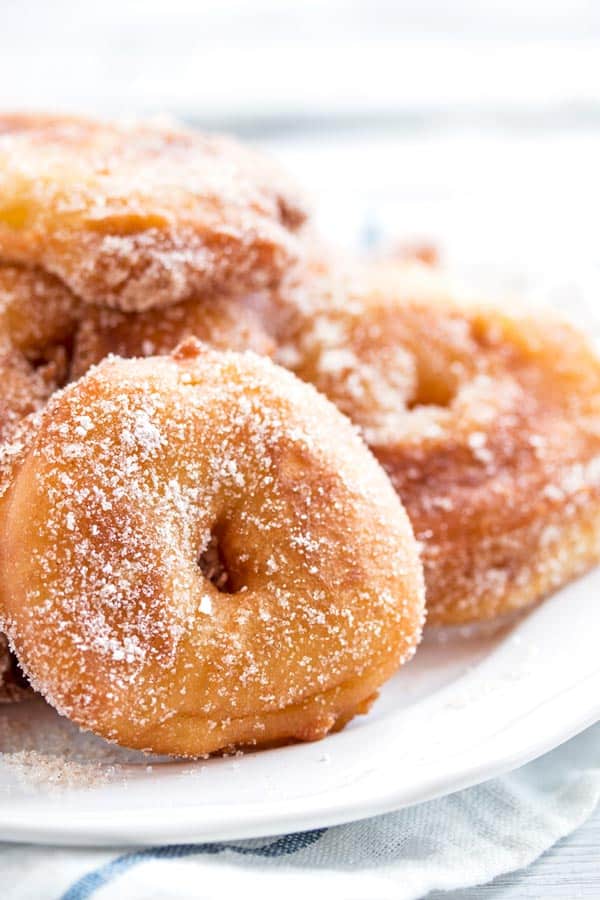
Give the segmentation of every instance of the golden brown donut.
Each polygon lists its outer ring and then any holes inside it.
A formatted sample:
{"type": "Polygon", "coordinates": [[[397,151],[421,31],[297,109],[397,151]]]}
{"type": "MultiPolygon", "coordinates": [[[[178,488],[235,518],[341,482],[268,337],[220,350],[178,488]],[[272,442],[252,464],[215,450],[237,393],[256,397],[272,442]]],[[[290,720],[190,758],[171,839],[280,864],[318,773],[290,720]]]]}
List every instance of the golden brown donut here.
{"type": "Polygon", "coordinates": [[[244,298],[232,298],[224,296],[204,296],[164,308],[152,309],[142,313],[128,313],[102,308],[90,308],[80,326],[75,339],[70,374],[71,378],[77,378],[111,353],[124,358],[168,354],[185,338],[195,337],[216,349],[242,351],[248,349],[262,355],[272,355],[276,344],[268,334],[258,314],[244,302],[244,298]]]}
{"type": "MultiPolygon", "coordinates": [[[[252,349],[259,353],[272,354],[275,345],[260,325],[257,316],[240,304],[223,297],[193,301],[141,314],[89,307],[80,321],[81,306],[58,280],[39,272],[11,267],[0,267],[0,377],[4,386],[0,401],[0,439],[6,442],[0,449],[0,496],[9,484],[29,423],[19,426],[23,417],[44,405],[54,391],[69,378],[76,378],[110,353],[129,356],[169,353],[185,336],[194,335],[214,346],[226,349],[252,349]]],[[[20,695],[12,681],[0,693],[6,700],[20,695]]]]}
{"type": "Polygon", "coordinates": [[[36,266],[56,275],[78,296],[87,302],[128,310],[139,310],[179,302],[201,292],[245,290],[276,283],[299,251],[298,232],[307,215],[296,192],[274,166],[233,140],[149,124],[110,124],[71,117],[0,116],[0,261],[36,266]]]}
{"type": "Polygon", "coordinates": [[[344,261],[315,256],[310,260],[310,267],[301,267],[291,272],[279,291],[273,293],[261,312],[265,322],[272,323],[277,347],[275,359],[303,379],[315,385],[360,427],[367,441],[371,442],[387,433],[395,436],[405,419],[405,401],[415,389],[417,378],[415,359],[405,341],[406,329],[401,318],[395,315],[390,303],[375,296],[368,271],[344,261]]]}
{"type": "Polygon", "coordinates": [[[383,681],[413,653],[420,634],[423,611],[422,570],[410,524],[389,481],[348,422],[323,396],[262,356],[213,351],[191,339],[170,356],[138,360],[108,359],[52,398],[12,484],[0,503],[0,611],[22,666],[34,684],[56,708],[82,726],[125,746],[192,757],[231,746],[317,739],[366,709],[383,681]]]}
{"type": "Polygon", "coordinates": [[[443,277],[416,265],[378,267],[370,270],[335,274],[322,262],[278,297],[280,330],[285,333],[277,359],[317,386],[360,426],[370,446],[390,476],[409,513],[417,538],[422,542],[427,591],[428,622],[439,624],[460,623],[494,616],[527,606],[591,567],[600,557],[600,365],[596,354],[582,334],[550,312],[510,312],[456,296],[443,277]]]}
{"type": "Polygon", "coordinates": [[[80,312],[78,302],[58,280],[39,271],[0,265],[0,381],[2,385],[0,396],[0,441],[6,440],[23,417],[42,407],[54,390],[67,380],[71,342],[78,324],[80,312]]]}

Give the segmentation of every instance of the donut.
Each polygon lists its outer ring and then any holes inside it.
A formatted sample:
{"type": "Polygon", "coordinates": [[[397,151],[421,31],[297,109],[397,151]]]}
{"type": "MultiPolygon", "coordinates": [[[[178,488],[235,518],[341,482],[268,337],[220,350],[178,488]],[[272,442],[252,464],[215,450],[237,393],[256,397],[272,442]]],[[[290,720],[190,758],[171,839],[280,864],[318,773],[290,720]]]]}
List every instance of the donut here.
{"type": "Polygon", "coordinates": [[[229,139],[151,124],[112,124],[71,117],[0,116],[0,261],[35,266],[59,277],[75,295],[90,303],[127,310],[140,310],[182,301],[198,293],[216,291],[240,291],[277,283],[289,264],[300,252],[299,232],[307,214],[295,188],[267,160],[229,139]]]}
{"type": "Polygon", "coordinates": [[[333,402],[360,428],[367,442],[374,442],[389,433],[394,437],[406,418],[405,402],[414,390],[417,380],[415,359],[405,341],[406,329],[401,318],[396,315],[391,304],[375,294],[364,270],[348,261],[315,256],[308,267],[294,270],[279,290],[264,304],[261,314],[266,322],[271,322],[276,345],[275,360],[306,381],[313,384],[333,402]]]}
{"type": "Polygon", "coordinates": [[[269,336],[259,315],[241,299],[221,295],[196,298],[169,307],[149,310],[143,313],[128,313],[102,308],[90,308],[79,327],[74,342],[70,373],[70,378],[79,378],[93,365],[98,363],[111,353],[124,358],[168,354],[185,338],[194,337],[219,350],[250,350],[262,355],[272,355],[275,350],[274,340],[269,336]]]}
{"type": "Polygon", "coordinates": [[[0,441],[6,440],[22,418],[42,407],[53,392],[67,380],[68,374],[71,343],[79,322],[79,304],[57,279],[39,271],[0,265],[0,379],[2,383],[0,398],[0,441]]]}
{"type": "Polygon", "coordinates": [[[460,624],[503,615],[529,606],[594,565],[600,557],[600,366],[596,352],[582,333],[550,311],[501,309],[456,291],[443,276],[419,265],[400,265],[331,272],[324,261],[279,296],[280,347],[276,358],[328,396],[359,426],[370,448],[386,470],[405,505],[423,551],[429,624],[460,624]]]}
{"type": "Polygon", "coordinates": [[[389,481],[347,419],[318,391],[256,354],[215,351],[190,338],[168,356],[128,360],[111,357],[54,396],[41,415],[39,425],[11,485],[0,502],[0,619],[31,682],[58,710],[83,727],[127,747],[181,756],[197,756],[235,746],[263,746],[319,738],[366,710],[381,685],[414,650],[422,627],[424,592],[418,549],[406,514],[389,481]]]}

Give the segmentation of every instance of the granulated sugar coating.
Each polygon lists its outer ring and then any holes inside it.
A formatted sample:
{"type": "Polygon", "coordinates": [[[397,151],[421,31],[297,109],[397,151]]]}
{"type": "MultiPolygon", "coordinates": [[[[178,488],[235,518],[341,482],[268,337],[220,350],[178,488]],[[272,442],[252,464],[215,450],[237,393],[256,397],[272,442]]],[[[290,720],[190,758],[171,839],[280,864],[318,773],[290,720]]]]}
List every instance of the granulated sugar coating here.
{"type": "Polygon", "coordinates": [[[118,769],[91,762],[75,762],[67,759],[63,756],[30,751],[20,751],[2,755],[2,764],[15,774],[19,783],[30,789],[40,788],[57,792],[61,790],[89,788],[111,782],[117,773],[118,769]]]}
{"type": "Polygon", "coordinates": [[[92,787],[108,783],[119,783],[125,785],[127,767],[135,766],[137,771],[159,760],[134,751],[121,748],[102,740],[89,732],[85,732],[47,706],[41,698],[30,693],[28,702],[3,709],[0,719],[0,756],[4,779],[14,782],[18,789],[33,793],[43,793],[92,787]],[[7,769],[12,777],[7,779],[7,769]]]}
{"type": "Polygon", "coordinates": [[[299,252],[298,233],[307,215],[295,188],[267,161],[232,140],[147,124],[105,124],[83,119],[42,116],[7,116],[0,118],[0,260],[38,267],[59,277],[76,295],[88,302],[132,311],[179,302],[201,291],[219,290],[238,291],[275,284],[299,252]]]}
{"type": "Polygon", "coordinates": [[[276,323],[279,346],[276,359],[319,388],[355,422],[390,476],[407,509],[417,537],[423,547],[429,622],[441,624],[473,621],[529,605],[590,567],[600,558],[600,362],[585,337],[548,310],[541,312],[499,310],[456,294],[443,276],[417,264],[341,269],[318,255],[309,271],[292,273],[275,296],[270,318],[276,323]]]}
{"type": "Polygon", "coordinates": [[[415,649],[423,622],[422,570],[409,522],[387,478],[348,422],[325,398],[295,377],[255,354],[218,353],[190,340],[169,357],[125,361],[112,357],[52,398],[0,504],[0,601],[3,623],[33,684],[58,710],[82,726],[123,745],[156,752],[195,756],[233,745],[265,745],[296,739],[316,739],[366,709],[380,685],[415,649]]]}
{"type": "Polygon", "coordinates": [[[186,337],[195,337],[217,349],[228,350],[250,350],[263,355],[273,355],[275,348],[274,342],[267,332],[258,314],[241,298],[211,295],[203,295],[169,307],[149,310],[142,313],[124,313],[120,311],[100,308],[90,308],[76,334],[70,373],[72,380],[79,377],[111,353],[125,358],[168,354],[186,337]]]}
{"type": "Polygon", "coordinates": [[[41,272],[12,266],[0,265],[0,379],[2,386],[0,397],[0,441],[6,440],[20,419],[43,406],[52,393],[67,380],[69,361],[69,348],[79,320],[80,304],[58,280],[41,272]]]}
{"type": "MultiPolygon", "coordinates": [[[[0,494],[9,458],[14,455],[16,434],[24,417],[43,407],[53,392],[66,381],[69,364],[68,349],[79,319],[79,304],[57,279],[38,271],[0,265],[0,494]]],[[[3,682],[2,665],[0,661],[0,703],[20,698],[22,691],[12,680],[3,682]]],[[[0,634],[0,660],[3,653],[2,638],[0,634]]]]}

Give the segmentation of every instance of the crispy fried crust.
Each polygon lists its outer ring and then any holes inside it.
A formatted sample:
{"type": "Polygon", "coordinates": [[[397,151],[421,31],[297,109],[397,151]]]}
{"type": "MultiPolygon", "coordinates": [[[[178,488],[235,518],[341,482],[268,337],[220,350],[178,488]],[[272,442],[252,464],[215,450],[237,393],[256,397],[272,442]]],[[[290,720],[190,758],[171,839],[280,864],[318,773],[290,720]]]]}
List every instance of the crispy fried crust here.
{"type": "Polygon", "coordinates": [[[72,340],[79,323],[81,306],[69,291],[55,278],[37,270],[0,265],[0,380],[2,384],[0,395],[0,441],[7,440],[23,417],[43,407],[53,392],[67,381],[72,340]]]}
{"type": "Polygon", "coordinates": [[[281,344],[278,359],[323,391],[361,427],[369,445],[390,476],[409,513],[417,538],[422,542],[428,601],[428,622],[440,624],[461,623],[494,616],[529,605],[590,567],[600,558],[600,363],[584,336],[550,312],[507,311],[458,297],[443,278],[417,266],[393,266],[339,275],[322,262],[278,295],[281,344]]]}
{"type": "Polygon", "coordinates": [[[25,671],[48,700],[77,723],[121,744],[157,752],[195,756],[233,745],[260,745],[319,738],[365,709],[383,681],[414,652],[422,625],[424,593],[418,550],[406,515],[388,479],[346,419],[313,388],[257,355],[214,352],[192,339],[170,356],[138,360],[108,359],[51,399],[10,488],[0,502],[0,611],[25,671]]]}
{"type": "Polygon", "coordinates": [[[182,341],[189,337],[194,337],[217,349],[242,351],[248,349],[262,355],[272,356],[275,350],[275,343],[268,333],[260,317],[240,298],[210,295],[197,298],[165,308],[152,309],[142,313],[129,313],[99,308],[89,310],[79,328],[75,339],[70,374],[72,380],[80,377],[92,366],[111,354],[126,358],[169,354],[182,341]]]}
{"type": "Polygon", "coordinates": [[[307,215],[295,189],[269,162],[229,139],[147,124],[117,125],[76,118],[7,116],[0,118],[0,260],[38,267],[59,277],[71,291],[86,302],[128,310],[139,310],[179,302],[204,291],[237,292],[275,284],[299,252],[298,234],[307,215]]]}

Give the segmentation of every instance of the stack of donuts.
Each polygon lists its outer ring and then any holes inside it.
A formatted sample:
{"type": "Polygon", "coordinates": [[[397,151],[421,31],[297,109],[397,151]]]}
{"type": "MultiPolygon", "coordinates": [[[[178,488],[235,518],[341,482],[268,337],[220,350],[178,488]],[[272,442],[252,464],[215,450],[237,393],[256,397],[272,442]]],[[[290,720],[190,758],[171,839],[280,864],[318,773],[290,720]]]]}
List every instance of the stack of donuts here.
{"type": "Polygon", "coordinates": [[[454,292],[440,272],[416,262],[369,263],[337,258],[317,237],[300,193],[272,164],[232,141],[153,124],[109,124],[73,118],[12,115],[0,119],[0,628],[0,700],[18,699],[29,685],[78,725],[125,747],[189,757],[240,747],[263,747],[322,737],[368,709],[382,684],[416,652],[424,624],[444,626],[495,618],[534,604],[600,559],[600,362],[585,336],[553,314],[497,308],[454,292]]]}

